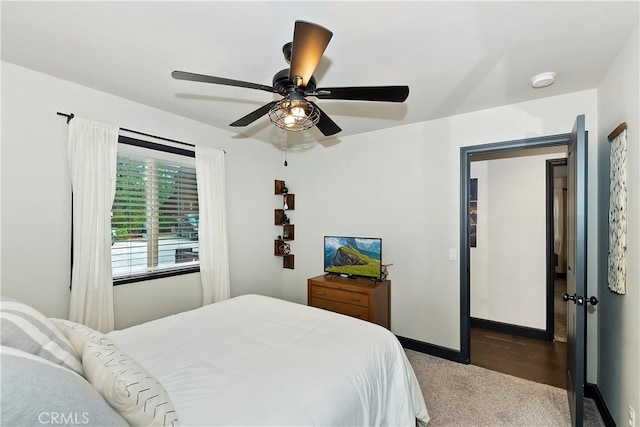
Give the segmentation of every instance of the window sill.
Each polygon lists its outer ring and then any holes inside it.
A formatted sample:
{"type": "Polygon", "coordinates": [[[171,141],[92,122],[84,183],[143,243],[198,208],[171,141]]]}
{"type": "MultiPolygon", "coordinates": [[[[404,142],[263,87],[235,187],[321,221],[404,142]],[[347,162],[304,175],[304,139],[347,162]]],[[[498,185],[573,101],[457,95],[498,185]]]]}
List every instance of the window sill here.
{"type": "Polygon", "coordinates": [[[171,277],[188,274],[199,273],[200,269],[199,265],[193,267],[176,270],[148,273],[132,276],[116,278],[113,278],[113,286],[146,281],[169,277],[171,277]]]}

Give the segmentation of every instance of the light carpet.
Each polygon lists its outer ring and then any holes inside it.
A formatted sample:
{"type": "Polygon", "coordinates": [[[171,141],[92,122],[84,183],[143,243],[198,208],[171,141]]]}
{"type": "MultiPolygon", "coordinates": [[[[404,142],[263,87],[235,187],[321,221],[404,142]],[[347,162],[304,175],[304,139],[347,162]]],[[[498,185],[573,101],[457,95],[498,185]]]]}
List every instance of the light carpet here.
{"type": "MultiPolygon", "coordinates": [[[[571,426],[566,390],[522,379],[483,368],[454,362],[410,350],[405,350],[419,381],[431,419],[428,427],[454,426],[571,426]]],[[[604,425],[600,419],[594,404],[585,405],[585,425],[604,425]]]]}

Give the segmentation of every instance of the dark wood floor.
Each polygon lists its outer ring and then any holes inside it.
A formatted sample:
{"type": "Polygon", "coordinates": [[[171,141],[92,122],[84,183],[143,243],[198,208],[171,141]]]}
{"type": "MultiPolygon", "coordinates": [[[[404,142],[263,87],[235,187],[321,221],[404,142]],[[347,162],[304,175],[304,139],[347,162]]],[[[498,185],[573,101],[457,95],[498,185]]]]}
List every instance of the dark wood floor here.
{"type": "Polygon", "coordinates": [[[566,278],[556,278],[554,282],[554,340],[567,342],[567,303],[563,301],[562,296],[567,290],[566,278]]]}
{"type": "Polygon", "coordinates": [[[566,304],[562,299],[562,293],[566,292],[566,279],[557,277],[554,282],[554,343],[474,328],[471,329],[471,364],[526,379],[566,389],[566,304]]]}
{"type": "Polygon", "coordinates": [[[471,328],[471,364],[518,377],[566,389],[566,342],[550,342],[526,338],[475,328],[471,328]]]}

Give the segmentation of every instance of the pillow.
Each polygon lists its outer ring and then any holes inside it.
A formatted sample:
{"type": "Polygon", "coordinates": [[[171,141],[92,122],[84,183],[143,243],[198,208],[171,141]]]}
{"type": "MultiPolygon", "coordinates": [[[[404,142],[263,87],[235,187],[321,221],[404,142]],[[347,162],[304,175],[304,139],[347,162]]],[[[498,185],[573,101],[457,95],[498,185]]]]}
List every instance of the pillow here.
{"type": "Polygon", "coordinates": [[[0,345],[12,347],[38,356],[72,370],[83,376],[83,369],[80,356],[76,353],[71,344],[58,329],[42,314],[30,306],[15,300],[3,297],[0,303],[0,345]]]}
{"type": "Polygon", "coordinates": [[[178,426],[179,422],[175,410],[167,392],[158,380],[127,355],[114,346],[108,346],[87,342],[84,349],[83,362],[86,376],[96,390],[100,392],[104,398],[131,426],[178,426]]]}
{"type": "Polygon", "coordinates": [[[0,378],[0,385],[2,392],[1,418],[3,426],[36,426],[48,424],[55,425],[127,426],[126,422],[85,379],[73,372],[57,364],[52,363],[42,358],[14,348],[4,346],[0,348],[0,359],[2,366],[2,374],[0,378]]]}
{"type": "Polygon", "coordinates": [[[85,325],[64,319],[50,318],[49,320],[59,329],[72,345],[76,353],[82,358],[84,347],[86,342],[90,342],[96,344],[101,344],[109,346],[115,345],[113,341],[103,333],[95,330],[85,325]]]}

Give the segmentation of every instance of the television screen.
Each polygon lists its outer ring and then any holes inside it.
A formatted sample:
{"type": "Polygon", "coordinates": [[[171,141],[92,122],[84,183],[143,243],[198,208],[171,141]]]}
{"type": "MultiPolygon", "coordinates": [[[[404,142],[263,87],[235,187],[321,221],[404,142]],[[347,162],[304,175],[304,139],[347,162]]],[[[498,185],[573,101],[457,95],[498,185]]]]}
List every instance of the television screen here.
{"type": "Polygon", "coordinates": [[[380,279],[381,275],[381,238],[346,237],[332,236],[324,236],[324,271],[328,273],[345,275],[350,276],[356,276],[380,279]]]}

